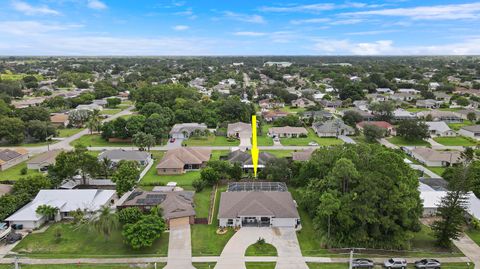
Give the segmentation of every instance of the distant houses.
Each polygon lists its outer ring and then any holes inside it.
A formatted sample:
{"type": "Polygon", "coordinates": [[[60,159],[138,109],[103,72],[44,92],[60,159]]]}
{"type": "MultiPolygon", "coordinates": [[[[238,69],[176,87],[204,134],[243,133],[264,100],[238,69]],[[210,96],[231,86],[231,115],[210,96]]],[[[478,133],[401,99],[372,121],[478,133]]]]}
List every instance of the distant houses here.
{"type": "Polygon", "coordinates": [[[252,129],[251,124],[247,123],[239,122],[235,123],[229,123],[227,126],[227,137],[244,138],[250,138],[252,135],[252,129]]]}
{"type": "Polygon", "coordinates": [[[262,112],[262,116],[265,121],[268,122],[272,122],[279,118],[286,117],[289,113],[287,112],[275,110],[271,111],[266,111],[262,112]]]}
{"type": "Polygon", "coordinates": [[[28,169],[37,170],[41,170],[51,165],[55,164],[56,157],[63,151],[60,150],[52,150],[40,154],[34,157],[27,161],[27,167],[28,169]]]}
{"type": "Polygon", "coordinates": [[[385,121],[363,121],[358,123],[357,123],[356,127],[361,131],[368,125],[375,126],[379,128],[384,130],[386,136],[395,135],[396,135],[396,131],[394,126],[391,124],[385,121]]]}
{"type": "Polygon", "coordinates": [[[472,126],[466,126],[462,127],[459,131],[459,135],[460,134],[467,137],[473,138],[477,140],[480,140],[480,125],[474,125],[472,126]]]}
{"type": "Polygon", "coordinates": [[[436,167],[443,167],[453,165],[461,162],[461,153],[458,151],[444,151],[436,150],[429,148],[415,148],[407,151],[413,158],[417,160],[423,164],[427,166],[436,167]]]}
{"type": "Polygon", "coordinates": [[[171,138],[180,139],[186,139],[196,132],[203,132],[208,131],[208,130],[207,126],[203,123],[182,123],[180,124],[175,124],[172,128],[169,134],[171,138]]]}
{"type": "Polygon", "coordinates": [[[205,166],[210,159],[212,150],[210,149],[196,148],[184,147],[168,150],[167,152],[157,166],[156,165],[157,174],[162,175],[167,175],[182,174],[188,171],[197,170],[205,166]]]}
{"type": "Polygon", "coordinates": [[[68,114],[64,113],[55,113],[50,116],[50,122],[54,125],[58,127],[67,127],[69,123],[69,118],[68,114]]]}
{"type": "Polygon", "coordinates": [[[121,161],[136,161],[139,165],[144,166],[152,161],[152,157],[150,153],[145,151],[131,150],[115,149],[113,150],[108,150],[104,151],[97,156],[99,160],[107,159],[111,161],[113,166],[115,166],[121,161]]]}
{"type": "Polygon", "coordinates": [[[278,138],[289,138],[306,137],[308,134],[308,130],[303,127],[297,127],[285,126],[283,127],[273,127],[268,130],[268,136],[278,138]]]}
{"type": "Polygon", "coordinates": [[[333,119],[335,120],[331,120],[323,122],[317,122],[312,125],[312,127],[316,134],[320,137],[336,137],[342,135],[354,135],[355,133],[355,129],[347,125],[342,121],[338,119],[333,119]]]}
{"type": "Polygon", "coordinates": [[[426,122],[424,123],[428,126],[428,130],[431,137],[450,137],[458,135],[452,130],[450,128],[446,123],[442,121],[437,121],[439,122],[426,122]]]}
{"type": "Polygon", "coordinates": [[[300,108],[304,108],[308,107],[315,106],[315,102],[312,101],[306,98],[303,98],[303,97],[292,101],[292,106],[295,107],[300,108]]]}

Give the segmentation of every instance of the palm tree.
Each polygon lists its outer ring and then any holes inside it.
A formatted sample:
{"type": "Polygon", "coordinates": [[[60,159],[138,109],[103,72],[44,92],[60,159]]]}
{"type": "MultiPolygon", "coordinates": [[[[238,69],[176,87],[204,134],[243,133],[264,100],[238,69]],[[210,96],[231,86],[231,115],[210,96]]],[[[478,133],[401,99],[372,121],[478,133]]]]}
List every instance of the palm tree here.
{"type": "Polygon", "coordinates": [[[38,214],[43,216],[49,221],[55,218],[59,210],[57,207],[53,207],[49,205],[44,204],[37,207],[36,212],[38,214]]]}
{"type": "Polygon", "coordinates": [[[98,110],[93,110],[93,112],[91,114],[87,123],[87,126],[90,130],[90,134],[92,134],[95,130],[95,132],[99,132],[101,129],[101,122],[100,111],[98,110]]]}
{"type": "Polygon", "coordinates": [[[112,233],[114,231],[119,228],[119,223],[117,214],[116,214],[112,211],[110,207],[106,206],[103,206],[100,210],[99,214],[95,220],[94,221],[92,226],[91,227],[97,232],[103,235],[105,237],[106,241],[112,233]]]}
{"type": "Polygon", "coordinates": [[[112,162],[109,158],[105,157],[100,161],[100,166],[103,173],[103,177],[104,175],[107,180],[112,170],[111,168],[112,166],[112,162]]]}

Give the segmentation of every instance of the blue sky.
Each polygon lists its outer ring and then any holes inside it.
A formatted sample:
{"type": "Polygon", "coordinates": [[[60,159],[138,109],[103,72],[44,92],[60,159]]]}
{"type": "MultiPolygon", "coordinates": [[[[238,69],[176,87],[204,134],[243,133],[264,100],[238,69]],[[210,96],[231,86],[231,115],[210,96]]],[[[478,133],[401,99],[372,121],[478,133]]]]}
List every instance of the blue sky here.
{"type": "Polygon", "coordinates": [[[423,0],[345,1],[334,0],[318,1],[305,0],[243,1],[229,0],[203,1],[163,0],[159,1],[123,0],[0,0],[0,55],[437,55],[480,54],[480,2],[456,0],[444,1],[423,0]]]}

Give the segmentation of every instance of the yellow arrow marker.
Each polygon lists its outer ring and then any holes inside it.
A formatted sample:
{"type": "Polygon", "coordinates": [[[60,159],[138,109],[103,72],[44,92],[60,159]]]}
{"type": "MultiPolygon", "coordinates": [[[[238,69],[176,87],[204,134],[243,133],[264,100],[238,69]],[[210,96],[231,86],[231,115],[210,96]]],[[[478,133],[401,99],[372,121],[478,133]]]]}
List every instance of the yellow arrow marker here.
{"type": "Polygon", "coordinates": [[[252,115],[252,124],[251,122],[252,128],[252,148],[251,150],[252,162],[254,169],[254,176],[256,179],[257,175],[258,161],[259,151],[257,147],[257,128],[256,115],[252,115]]]}

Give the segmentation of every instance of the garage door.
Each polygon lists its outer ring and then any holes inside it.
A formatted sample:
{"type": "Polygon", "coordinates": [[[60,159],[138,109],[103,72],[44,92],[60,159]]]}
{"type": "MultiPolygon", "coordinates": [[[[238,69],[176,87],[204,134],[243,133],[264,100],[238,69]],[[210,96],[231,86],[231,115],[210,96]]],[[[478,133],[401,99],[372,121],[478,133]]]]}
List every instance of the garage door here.
{"type": "Polygon", "coordinates": [[[189,217],[184,217],[180,218],[170,219],[170,228],[177,227],[191,224],[189,222],[189,217]]]}

